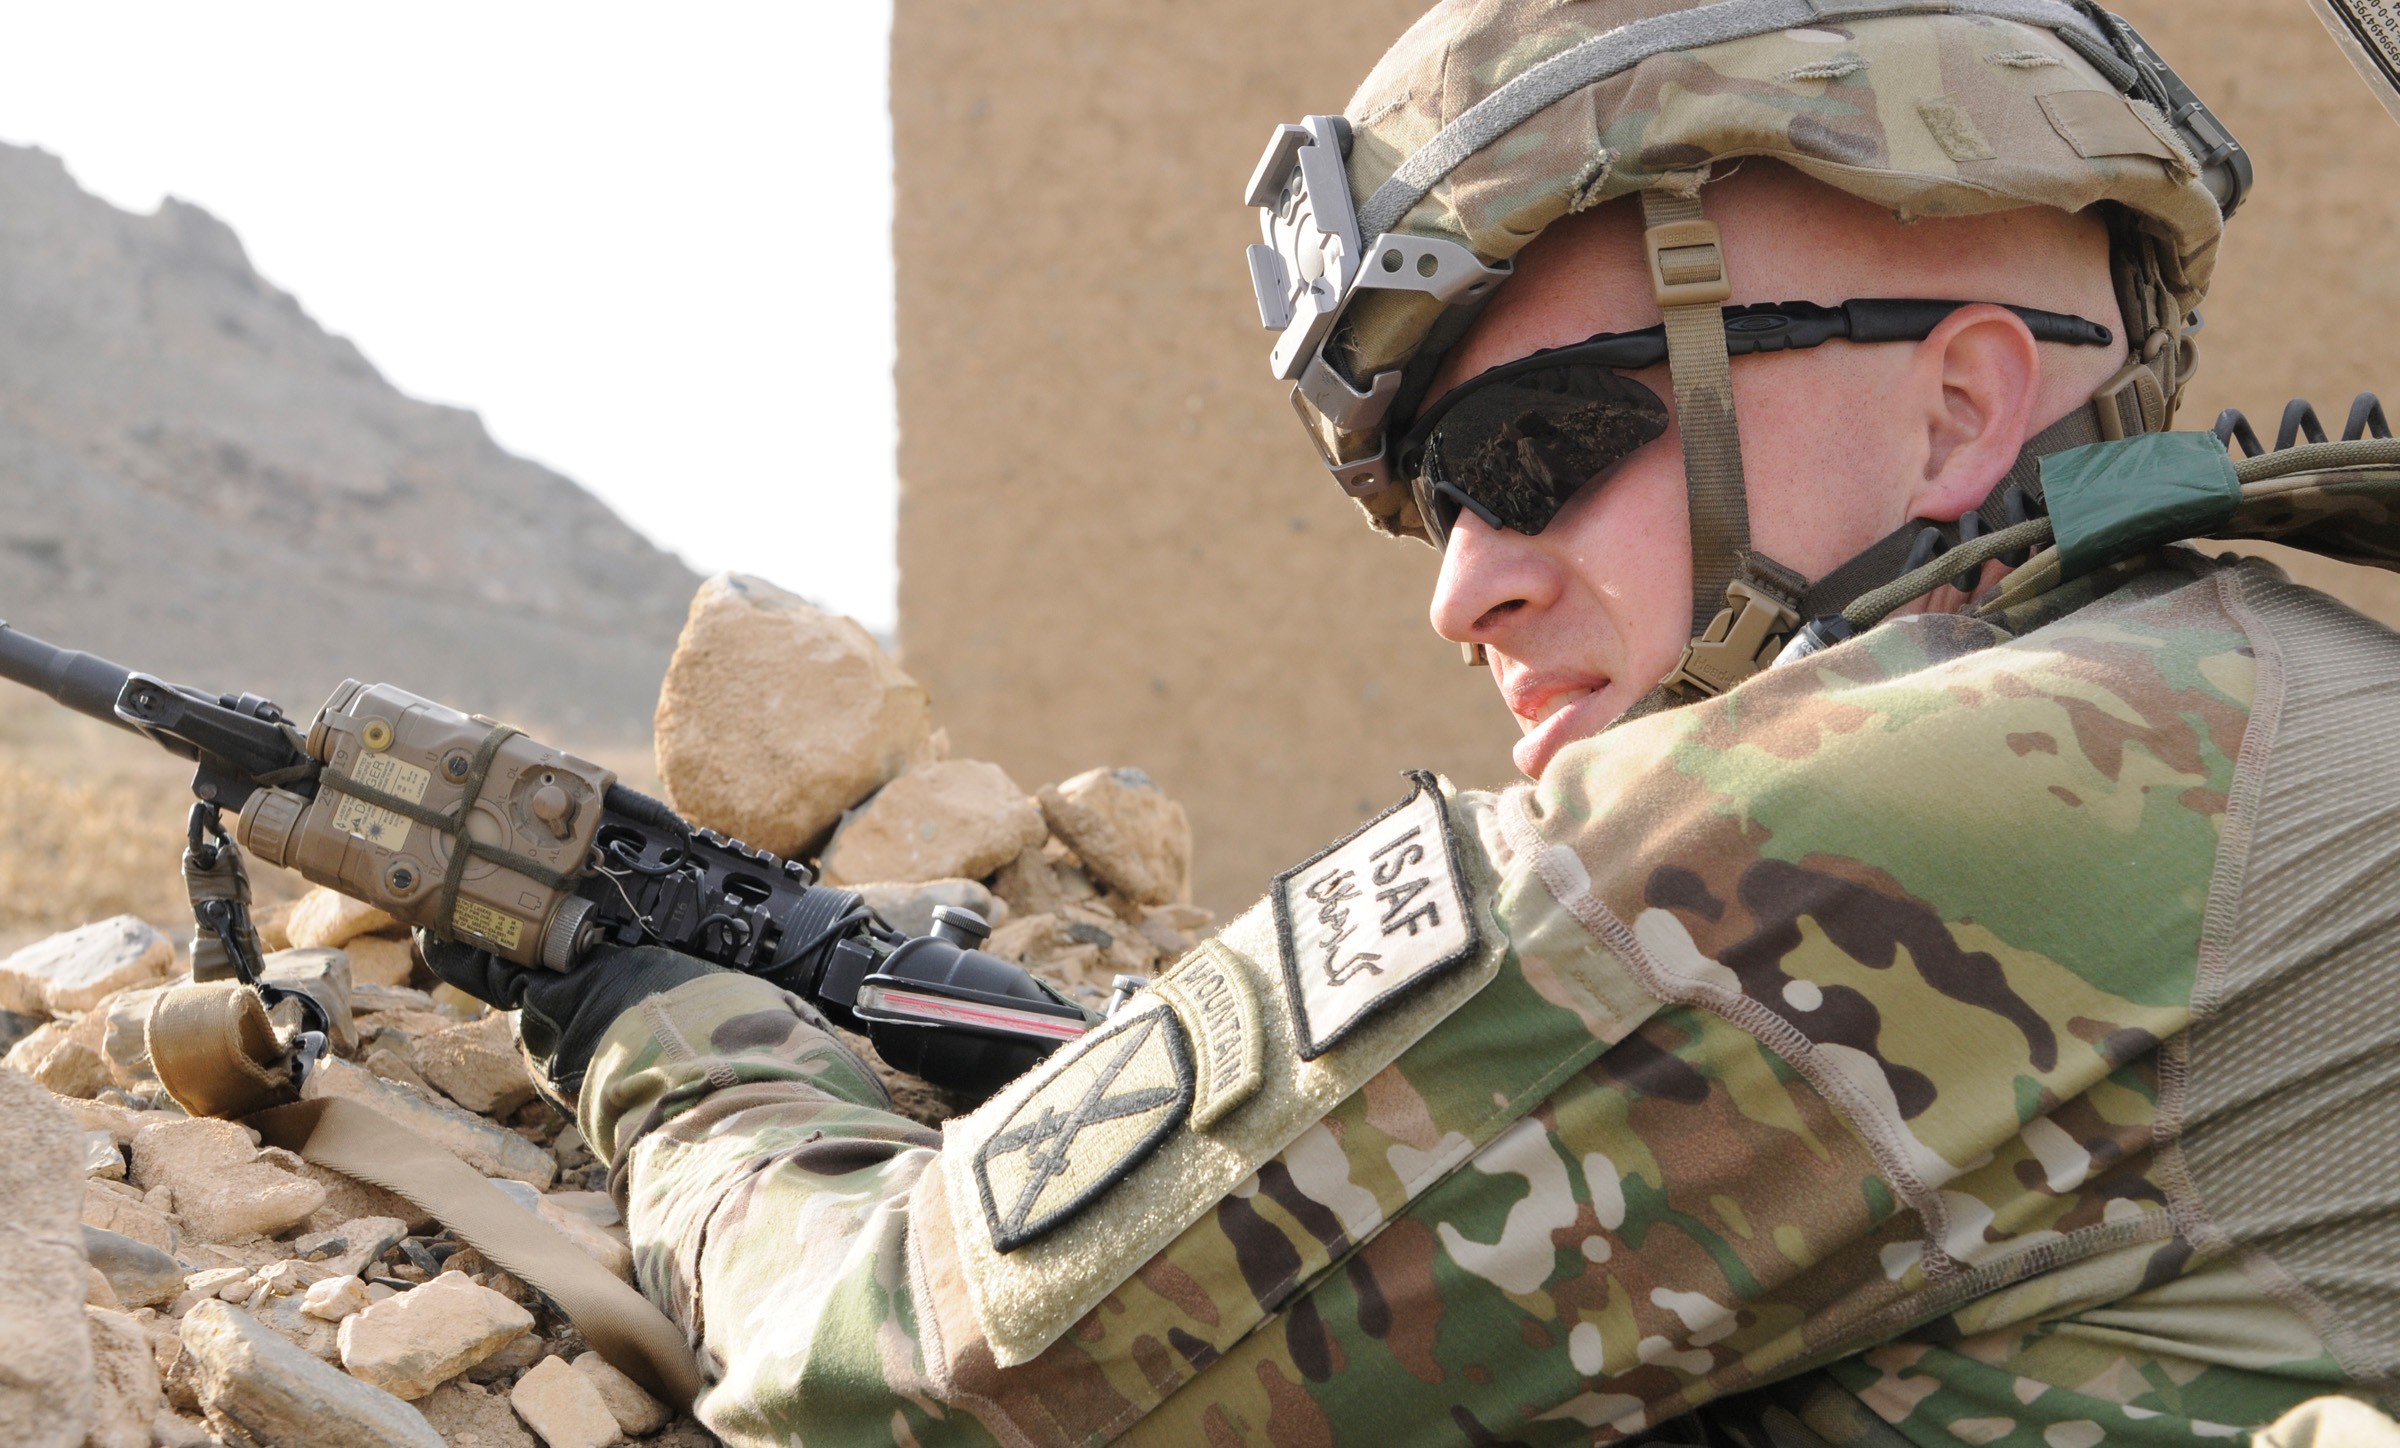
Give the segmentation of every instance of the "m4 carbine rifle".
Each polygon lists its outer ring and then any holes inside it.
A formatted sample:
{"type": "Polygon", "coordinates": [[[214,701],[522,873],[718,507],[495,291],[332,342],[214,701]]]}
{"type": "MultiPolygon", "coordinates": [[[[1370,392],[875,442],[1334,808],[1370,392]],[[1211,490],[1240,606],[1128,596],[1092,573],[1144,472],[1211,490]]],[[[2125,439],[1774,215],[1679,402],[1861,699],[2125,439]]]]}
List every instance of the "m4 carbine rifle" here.
{"type": "MultiPolygon", "coordinates": [[[[206,861],[224,848],[220,810],[239,814],[233,838],[259,858],[384,911],[438,938],[464,942],[523,966],[569,972],[600,945],[662,945],[763,978],[808,1000],[840,1026],[866,1034],[887,1063],[940,1086],[987,1095],[1098,1019],[1013,963],[975,949],[989,928],[969,912],[942,910],[932,935],[907,939],[875,917],[857,894],[818,883],[805,865],[689,825],[664,804],[616,782],[613,772],[501,725],[388,685],[343,681],[304,733],[273,703],[254,695],[211,695],[44,643],[0,623],[0,673],[74,710],[137,732],[196,764],[190,845],[206,861]]],[[[194,893],[203,944],[213,935],[246,985],[260,987],[245,892],[194,893]]]]}

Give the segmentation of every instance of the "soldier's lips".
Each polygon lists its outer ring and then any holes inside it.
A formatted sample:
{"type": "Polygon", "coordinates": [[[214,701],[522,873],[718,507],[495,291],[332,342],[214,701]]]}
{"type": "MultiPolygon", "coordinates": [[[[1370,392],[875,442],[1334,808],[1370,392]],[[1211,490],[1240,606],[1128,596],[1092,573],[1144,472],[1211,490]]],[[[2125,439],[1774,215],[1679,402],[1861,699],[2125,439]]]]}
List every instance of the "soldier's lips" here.
{"type": "Polygon", "coordinates": [[[1537,778],[1557,751],[1567,744],[1600,731],[1614,716],[1616,708],[1609,700],[1611,680],[1530,676],[1511,682],[1506,691],[1507,701],[1525,733],[1512,750],[1512,759],[1527,778],[1537,778]]]}

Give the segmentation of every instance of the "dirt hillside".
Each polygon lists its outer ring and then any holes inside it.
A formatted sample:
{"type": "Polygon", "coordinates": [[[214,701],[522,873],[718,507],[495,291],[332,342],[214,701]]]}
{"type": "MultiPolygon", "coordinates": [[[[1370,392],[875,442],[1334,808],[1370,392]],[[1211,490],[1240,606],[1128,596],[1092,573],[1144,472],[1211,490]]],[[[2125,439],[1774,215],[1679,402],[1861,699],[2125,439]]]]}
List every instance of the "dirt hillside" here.
{"type": "Polygon", "coordinates": [[[171,199],[150,216],[131,215],[83,192],[52,155],[0,145],[0,618],[40,636],[192,684],[268,694],[305,717],[345,675],[388,681],[479,711],[606,738],[641,738],[695,575],[566,478],[501,451],[472,413],[402,397],[347,340],[327,333],[253,269],[233,231],[202,209],[171,199]]]}

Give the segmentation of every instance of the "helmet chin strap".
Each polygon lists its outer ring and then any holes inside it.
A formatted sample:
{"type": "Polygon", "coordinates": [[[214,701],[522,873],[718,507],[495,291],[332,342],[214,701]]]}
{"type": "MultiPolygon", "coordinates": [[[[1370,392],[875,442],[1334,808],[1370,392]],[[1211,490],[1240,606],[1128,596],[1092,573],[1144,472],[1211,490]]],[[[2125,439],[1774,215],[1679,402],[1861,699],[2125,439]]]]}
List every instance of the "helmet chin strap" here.
{"type": "Polygon", "coordinates": [[[1691,638],[1677,666],[1655,692],[1670,703],[1714,696],[1768,665],[1800,622],[1799,605],[1804,579],[1750,547],[1747,501],[1722,311],[1732,292],[1718,227],[1703,217],[1698,191],[1706,170],[1682,174],[1671,188],[1644,189],[1645,251],[1655,298],[1664,318],[1670,372],[1685,464],[1692,558],[1691,638]]]}

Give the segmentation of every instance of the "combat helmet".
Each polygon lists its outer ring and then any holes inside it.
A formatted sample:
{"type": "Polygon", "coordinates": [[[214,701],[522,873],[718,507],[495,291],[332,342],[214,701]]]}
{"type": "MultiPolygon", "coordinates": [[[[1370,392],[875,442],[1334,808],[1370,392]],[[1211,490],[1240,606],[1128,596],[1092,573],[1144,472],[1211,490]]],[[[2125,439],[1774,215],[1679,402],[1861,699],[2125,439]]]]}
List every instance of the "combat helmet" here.
{"type": "Polygon", "coordinates": [[[2074,212],[2107,203],[2114,277],[2128,335],[2092,325],[2072,340],[2122,346],[2124,365],[2089,403],[2030,441],[2007,480],[1946,542],[2039,508],[2038,458],[2070,447],[2166,429],[2196,362],[2195,332],[2224,225],[2250,186],[2248,154],[2129,25],[2087,0],[1734,0],[1689,8],[1673,0],[1443,0],[1390,49],[1340,115],[1278,127],[1248,186],[1266,237],[1248,253],[1263,324],[1276,334],[1270,359],[1329,471],[1381,532],[1438,541],[1423,492],[1394,447],[1416,419],[1441,358],[1510,275],[1512,256],[1559,218],[1637,193],[1683,439],[1694,551],[1692,645],[1647,708],[1720,692],[1768,663],[1795,628],[1924,560],[1922,519],[1812,582],[1752,551],[1726,358],[1735,354],[1893,330],[1880,313],[1817,307],[1727,309],[1729,257],[1702,201],[1711,167],[1765,156],[1909,219],[2047,206],[2074,212]]]}

